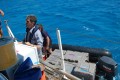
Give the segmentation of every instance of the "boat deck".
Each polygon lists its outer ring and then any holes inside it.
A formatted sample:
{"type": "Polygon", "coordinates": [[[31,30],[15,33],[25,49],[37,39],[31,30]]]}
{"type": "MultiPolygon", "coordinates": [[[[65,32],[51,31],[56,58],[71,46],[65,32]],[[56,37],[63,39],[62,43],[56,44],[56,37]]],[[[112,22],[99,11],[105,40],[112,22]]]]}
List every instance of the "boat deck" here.
{"type": "MultiPolygon", "coordinates": [[[[89,62],[89,53],[81,52],[72,51],[68,50],[63,50],[65,65],[65,71],[69,74],[71,74],[81,79],[90,80],[94,80],[95,76],[96,68],[96,64],[92,63],[89,62]]],[[[55,49],[51,55],[50,56],[50,57],[45,60],[45,62],[48,66],[52,67],[52,69],[50,68],[46,68],[46,70],[45,71],[48,78],[56,78],[51,80],[61,80],[63,76],[61,73],[55,71],[58,70],[62,70],[62,60],[60,50],[56,49],[55,49]]]]}

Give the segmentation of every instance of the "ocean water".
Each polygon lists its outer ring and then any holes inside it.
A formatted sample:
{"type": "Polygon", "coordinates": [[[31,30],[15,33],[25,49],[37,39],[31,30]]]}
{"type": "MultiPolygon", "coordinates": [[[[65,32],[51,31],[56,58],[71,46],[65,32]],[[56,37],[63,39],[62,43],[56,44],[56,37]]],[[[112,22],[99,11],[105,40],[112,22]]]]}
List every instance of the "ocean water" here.
{"type": "MultiPolygon", "coordinates": [[[[13,33],[18,41],[21,41],[23,38],[25,34],[25,20],[27,15],[31,15],[31,14],[36,16],[38,20],[38,24],[39,23],[43,25],[45,30],[49,33],[53,41],[53,43],[57,43],[56,28],[60,29],[62,42],[63,44],[67,44],[83,46],[97,48],[103,48],[108,50],[112,53],[114,61],[115,60],[118,64],[120,68],[120,65],[120,17],[120,0],[13,0],[0,0],[0,9],[4,10],[5,16],[3,17],[0,16],[0,19],[2,19],[2,26],[4,33],[5,36],[8,35],[7,32],[4,22],[4,20],[8,20],[8,23],[13,33]]],[[[116,80],[120,80],[120,70],[118,67],[118,75],[116,78],[116,80]]]]}

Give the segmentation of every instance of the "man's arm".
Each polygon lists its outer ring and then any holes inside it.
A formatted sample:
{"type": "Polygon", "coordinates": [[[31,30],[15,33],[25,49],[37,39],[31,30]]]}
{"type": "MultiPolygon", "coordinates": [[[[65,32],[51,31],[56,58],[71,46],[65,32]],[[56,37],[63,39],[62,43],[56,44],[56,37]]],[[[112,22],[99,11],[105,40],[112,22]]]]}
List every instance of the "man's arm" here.
{"type": "Polygon", "coordinates": [[[46,40],[47,38],[46,49],[47,51],[49,48],[50,43],[50,39],[47,35],[46,40]]]}
{"type": "Polygon", "coordinates": [[[3,17],[4,16],[4,12],[0,9],[0,13],[3,17]]]}
{"type": "Polygon", "coordinates": [[[43,38],[41,33],[40,30],[37,30],[35,34],[36,40],[37,45],[33,45],[38,48],[36,49],[41,49],[43,46],[43,38]]]}
{"type": "Polygon", "coordinates": [[[0,38],[1,38],[3,34],[2,29],[0,29],[0,38]]]}

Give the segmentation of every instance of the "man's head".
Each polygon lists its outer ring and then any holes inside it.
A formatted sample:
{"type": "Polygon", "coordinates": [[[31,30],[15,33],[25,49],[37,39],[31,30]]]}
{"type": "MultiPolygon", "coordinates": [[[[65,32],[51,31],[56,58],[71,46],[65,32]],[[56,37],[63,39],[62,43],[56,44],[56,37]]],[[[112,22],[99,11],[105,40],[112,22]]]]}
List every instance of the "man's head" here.
{"type": "Polygon", "coordinates": [[[43,31],[43,27],[42,24],[38,24],[40,32],[41,31],[43,31]]]}
{"type": "Polygon", "coordinates": [[[35,16],[31,15],[30,15],[28,16],[27,16],[26,20],[26,24],[27,28],[31,29],[32,28],[36,25],[37,19],[35,16]]]}

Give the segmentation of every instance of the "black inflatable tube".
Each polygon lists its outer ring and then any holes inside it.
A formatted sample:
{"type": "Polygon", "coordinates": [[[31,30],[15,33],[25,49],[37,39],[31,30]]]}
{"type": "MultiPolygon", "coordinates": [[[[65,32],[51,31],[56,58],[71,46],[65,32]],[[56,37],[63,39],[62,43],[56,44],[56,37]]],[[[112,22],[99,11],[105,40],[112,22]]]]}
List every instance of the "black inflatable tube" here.
{"type": "MultiPolygon", "coordinates": [[[[81,52],[85,52],[89,53],[89,61],[92,62],[97,62],[100,57],[105,56],[112,57],[112,54],[107,50],[99,48],[93,48],[78,46],[76,46],[64,44],[62,46],[63,50],[69,50],[81,52]]],[[[59,48],[58,44],[53,44],[52,47],[53,51],[55,49],[59,49],[59,48]]]]}

